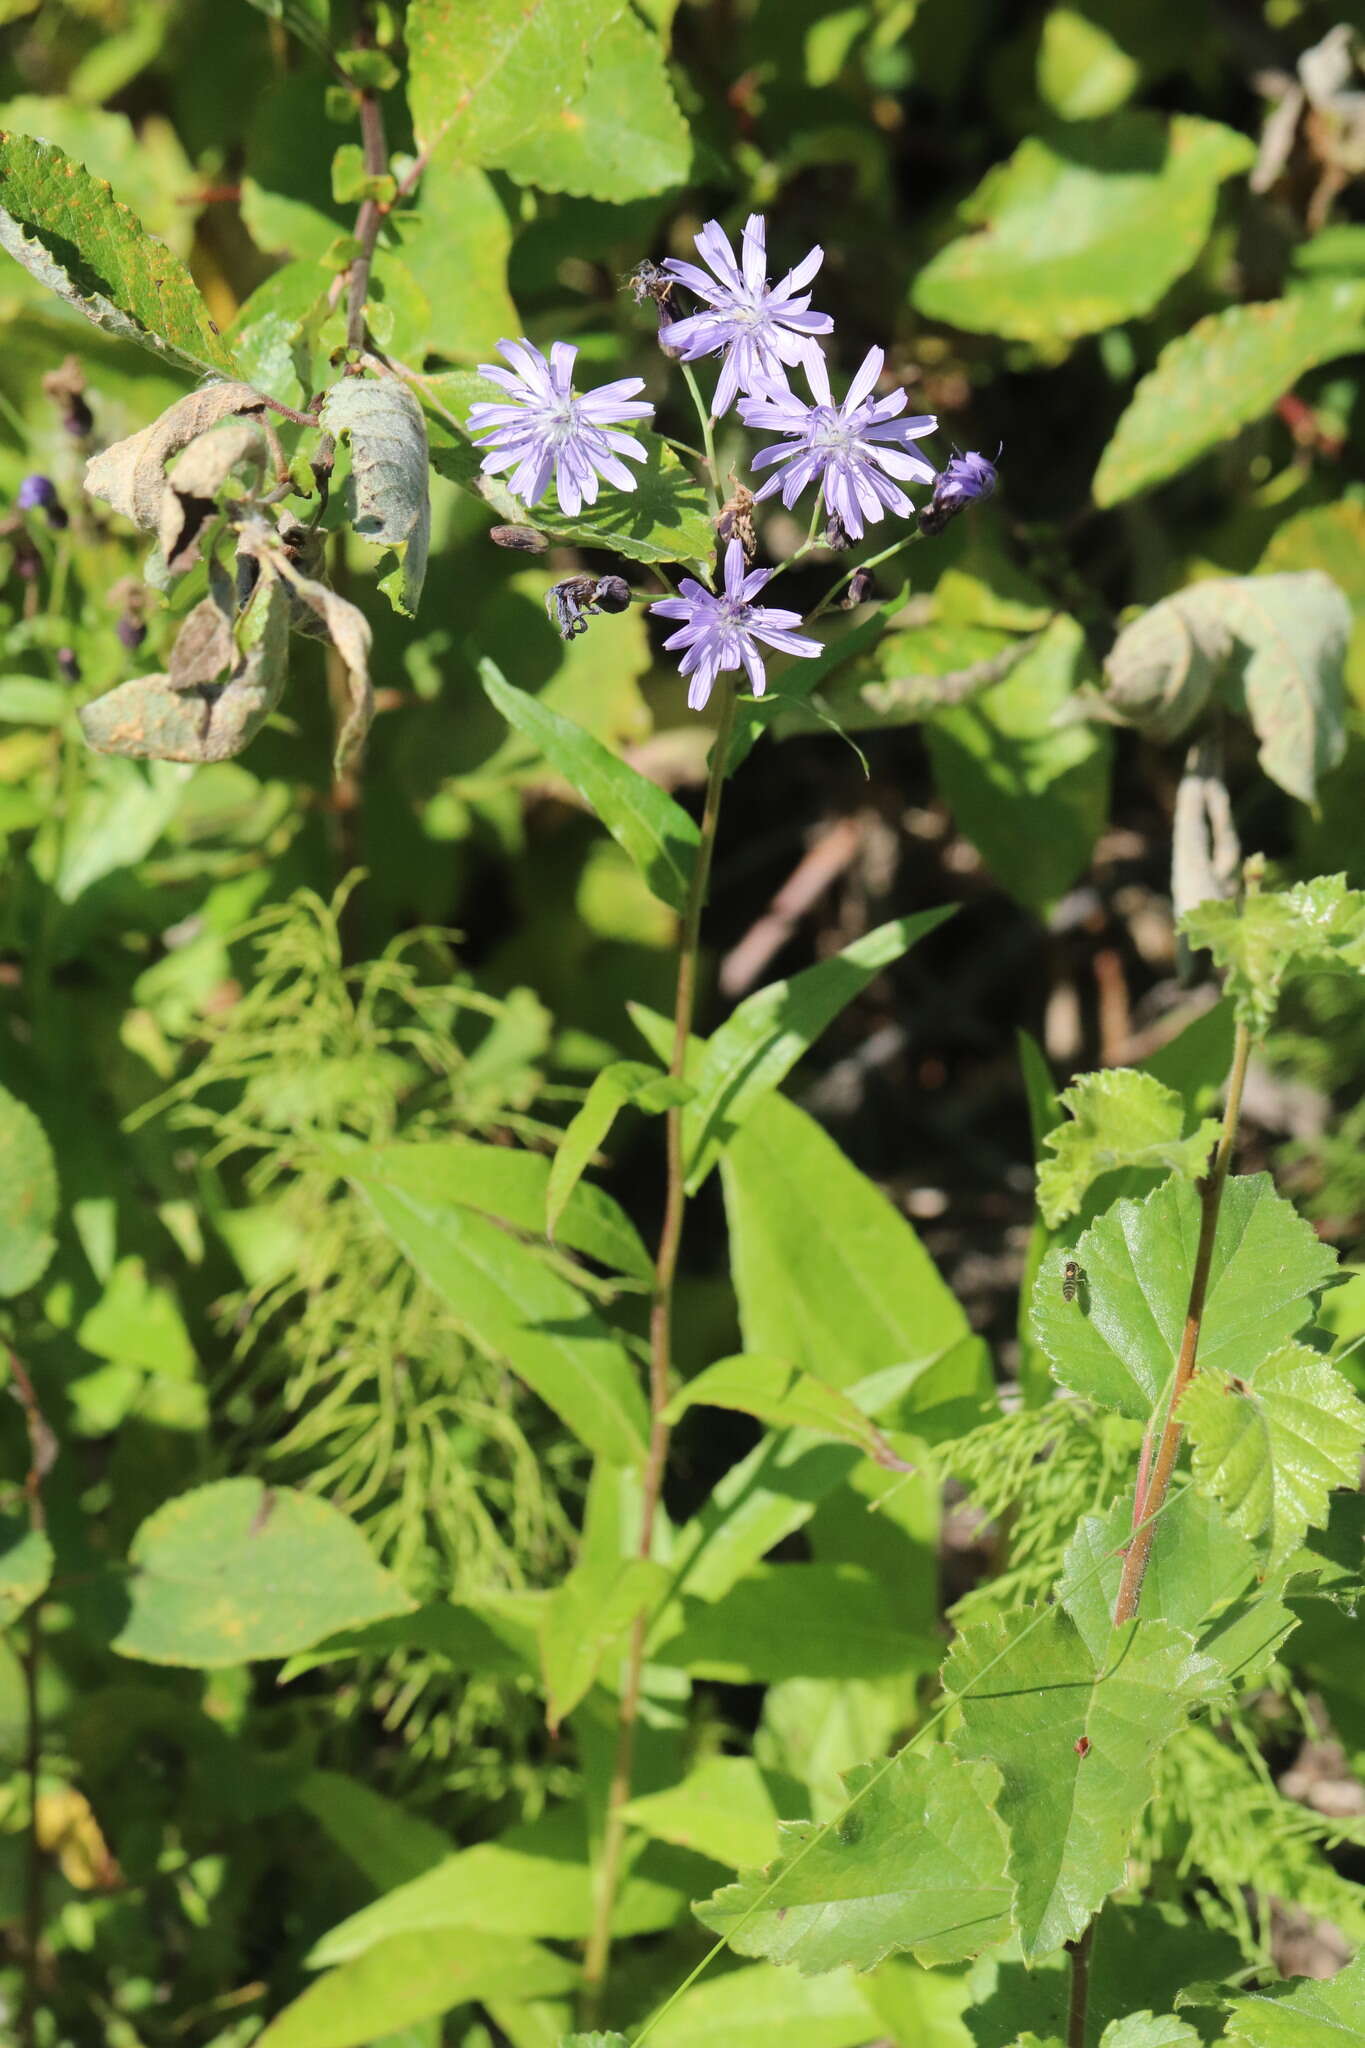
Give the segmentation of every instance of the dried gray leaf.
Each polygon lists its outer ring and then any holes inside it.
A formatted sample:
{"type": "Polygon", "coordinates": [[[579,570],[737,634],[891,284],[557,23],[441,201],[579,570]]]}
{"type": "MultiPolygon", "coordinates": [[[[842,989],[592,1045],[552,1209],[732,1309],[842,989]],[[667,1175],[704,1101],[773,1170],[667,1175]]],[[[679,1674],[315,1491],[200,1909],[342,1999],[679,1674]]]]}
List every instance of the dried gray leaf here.
{"type": "Polygon", "coordinates": [[[252,386],[237,382],[220,382],[206,386],[174,404],[148,427],[92,457],[86,467],[85,488],[90,495],[100,498],[139,527],[154,534],[159,531],[167,489],[166,464],[198,436],[231,415],[260,411],[265,402],[252,386]]]}
{"type": "Polygon", "coordinates": [[[179,494],[193,497],[214,498],[239,466],[248,462],[259,472],[265,468],[269,446],[261,425],[253,420],[235,417],[195,436],[167,468],[167,478],[179,494]]]}
{"type": "Polygon", "coordinates": [[[430,529],[428,448],[425,424],[421,408],[404,385],[391,378],[344,378],[327,391],[320,414],[325,429],[350,442],[351,474],[347,487],[347,513],[358,536],[375,544],[394,548],[399,556],[398,573],[381,578],[381,585],[397,610],[414,615],[425,575],[430,529]]]}
{"type": "Polygon", "coordinates": [[[232,666],[236,653],[230,595],[219,588],[212,591],[188,613],[176,637],[169,661],[168,680],[171,688],[178,689],[214,682],[232,666]]]}
{"type": "Polygon", "coordinates": [[[323,581],[305,575],[294,563],[277,534],[260,520],[243,531],[239,545],[243,553],[256,556],[264,571],[268,565],[279,574],[293,596],[320,619],[326,634],[339,653],[347,671],[351,708],[337,739],[333,764],[339,776],[348,769],[359,755],[374,715],[373,691],[368,665],[372,630],[362,612],[323,581]]]}

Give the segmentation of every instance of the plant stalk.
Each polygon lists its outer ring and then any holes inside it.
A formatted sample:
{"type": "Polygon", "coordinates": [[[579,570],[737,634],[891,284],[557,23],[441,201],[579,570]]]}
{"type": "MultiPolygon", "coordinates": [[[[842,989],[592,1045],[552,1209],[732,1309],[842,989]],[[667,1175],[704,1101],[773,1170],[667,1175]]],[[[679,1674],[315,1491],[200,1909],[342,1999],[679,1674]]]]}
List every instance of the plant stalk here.
{"type": "MultiPolygon", "coordinates": [[[[354,232],[360,247],[348,271],[346,343],[349,348],[359,350],[365,346],[365,308],[374,253],[385,210],[379,201],[367,197],[360,205],[354,232]]],[[[378,94],[369,87],[359,93],[359,113],[362,147],[366,171],[374,177],[387,172],[388,160],[383,110],[378,94]]]]}
{"type": "MultiPolygon", "coordinates": [[[[643,1479],[638,1557],[650,1558],[671,1435],[665,1415],[670,1395],[673,1293],[686,1208],[681,1106],[666,1113],[666,1195],[651,1300],[649,1386],[651,1429],[643,1479]]],[[[626,1834],[623,1810],[631,1795],[641,1684],[649,1617],[644,1610],[636,1618],[629,1637],[611,1781],[608,1789],[602,1847],[595,1878],[593,1924],[585,1952],[583,2003],[586,2024],[594,2024],[600,2009],[610,1964],[611,1930],[626,1834]]],[[[699,840],[680,932],[670,1076],[683,1079],[695,1008],[700,933],[738,699],[736,687],[726,686],[712,749],[699,840]]]]}
{"type": "Polygon", "coordinates": [[[715,418],[706,405],[694,372],[688,363],[682,362],[679,366],[693,401],[701,426],[705,451],[705,464],[714,514],[720,514],[722,503],[714,440],[715,418]]]}
{"type": "Polygon", "coordinates": [[[1135,1532],[1128,1546],[1114,1612],[1114,1626],[1120,1626],[1136,1617],[1157,1520],[1167,1495],[1180,1446],[1179,1403],[1194,1373],[1220,1206],[1234,1148],[1251,1045],[1249,1028],[1238,1022],[1222,1131],[1212,1167],[1200,1187],[1201,1221],[1185,1326],[1163,1427],[1145,1487],[1139,1474],[1139,1494],[1134,1506],[1135,1532]]]}
{"type": "Polygon", "coordinates": [[[1069,1945],[1070,1979],[1066,2041],[1066,2048],[1085,2048],[1091,1954],[1095,1924],[1092,1920],[1075,1942],[1069,1945]]]}

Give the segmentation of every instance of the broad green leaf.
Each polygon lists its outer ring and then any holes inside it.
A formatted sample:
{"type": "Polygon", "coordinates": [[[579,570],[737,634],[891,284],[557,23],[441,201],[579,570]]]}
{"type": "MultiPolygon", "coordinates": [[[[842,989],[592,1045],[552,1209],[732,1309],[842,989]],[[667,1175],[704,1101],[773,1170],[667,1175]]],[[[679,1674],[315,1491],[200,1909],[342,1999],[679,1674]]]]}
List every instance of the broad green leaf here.
{"type": "Polygon", "coordinates": [[[953,1741],[960,1754],[996,1764],[1004,1781],[998,1808],[1010,1835],[1009,1872],[1016,1889],[1013,1912],[1026,1962],[1049,1954],[1082,1931],[1107,1895],[1123,1881],[1128,1841],[1151,1792],[1154,1759],[1216,1676],[1216,1664],[1193,1653],[1191,1637],[1163,1622],[1135,1622],[1117,1630],[1096,1656],[1067,1613],[1055,1610],[995,1619],[958,1636],[943,1670],[944,1686],[957,1700],[961,1726],[953,1741]]]}
{"type": "Polygon", "coordinates": [[[774,1093],[759,1103],[723,1156],[722,1168],[745,1350],[781,1358],[831,1385],[846,1389],[881,1372],[895,1380],[899,1397],[893,1410],[880,1409],[893,1425],[919,1434],[958,1433],[978,1417],[989,1387],[982,1354],[961,1308],[906,1220],[805,1111],[774,1093]]]}
{"type": "Polygon", "coordinates": [[[716,1362],[687,1383],[669,1404],[669,1419],[674,1422],[689,1408],[704,1405],[747,1413],[774,1428],[797,1429],[852,1445],[890,1470],[909,1470],[879,1429],[848,1394],[781,1359],[745,1354],[716,1362]]]}
{"type": "Polygon", "coordinates": [[[1365,505],[1345,498],[1337,502],[1314,506],[1279,525],[1258,563],[1258,574],[1281,574],[1317,570],[1328,576],[1352,605],[1353,621],[1345,668],[1348,693],[1357,706],[1365,706],[1365,505]]]}
{"type": "Polygon", "coordinates": [[[491,181],[482,170],[459,162],[449,140],[434,152],[423,173],[414,215],[404,215],[396,227],[404,264],[426,296],[431,312],[430,346],[441,356],[460,358],[490,355],[498,340],[521,333],[520,319],[507,288],[507,264],[512,242],[511,223],[491,181]]]}
{"type": "Polygon", "coordinates": [[[1308,370],[1365,347],[1365,283],[1336,282],[1313,285],[1285,299],[1229,307],[1204,318],[1164,348],[1155,367],[1140,383],[1103,455],[1093,483],[1098,505],[1112,506],[1170,478],[1248,424],[1260,420],[1308,370]]]}
{"type": "Polygon", "coordinates": [[[1055,141],[1030,136],[1007,163],[994,169],[961,211],[981,232],[948,244],[919,274],[911,295],[920,312],[963,329],[1048,344],[1090,334],[1150,311],[1196,259],[1211,228],[1219,185],[1254,161],[1254,145],[1227,127],[1182,114],[1167,122],[1151,112],[1126,112],[1089,127],[1071,126],[1055,141]]]}
{"type": "Polygon", "coordinates": [[[1291,1343],[1255,1367],[1236,1375],[1200,1369],[1181,1399],[1180,1415],[1190,1441],[1195,1484],[1220,1500],[1234,1526],[1266,1548],[1270,1570],[1282,1564],[1302,1541],[1307,1528],[1326,1525],[1331,1489],[1356,1485],[1365,1435],[1365,1406],[1342,1374],[1319,1353],[1291,1343]]]}
{"type": "Polygon", "coordinates": [[[227,334],[241,375],[257,389],[297,408],[304,406],[318,389],[318,333],[328,313],[328,295],[333,275],[315,260],[298,260],[287,263],[264,279],[241,305],[227,334]]]}
{"type": "Polygon", "coordinates": [[[567,1126],[551,1165],[546,1188],[545,1229],[552,1240],[556,1235],[566,1205],[580,1184],[582,1175],[606,1137],[619,1111],[628,1104],[654,1116],[691,1098],[690,1084],[659,1075],[658,1070],[639,1061],[614,1061],[595,1076],[582,1107],[567,1126]]]}
{"type": "MultiPolygon", "coordinates": [[[[1199,1230],[1200,1202],[1192,1184],[1172,1178],[1143,1200],[1119,1200],[1079,1239],[1072,1255],[1085,1275],[1082,1289],[1071,1302],[1061,1292],[1061,1250],[1046,1258],[1034,1287],[1032,1323],[1060,1384],[1121,1413],[1145,1420],[1169,1382],[1182,1339],[1199,1230]]],[[[1224,1184],[1197,1357],[1201,1371],[1250,1373],[1279,1344],[1296,1334],[1310,1318],[1312,1295],[1336,1273],[1336,1257],[1291,1205],[1276,1194],[1269,1175],[1233,1176],[1224,1184]]]]}
{"type": "Polygon", "coordinates": [[[781,1969],[761,1965],[727,1972],[686,1989],[672,2008],[659,2018],[649,2038],[655,2048],[775,2048],[862,2048],[873,2039],[864,1987],[849,1971],[838,1972],[808,1983],[781,1969]]]}
{"type": "Polygon", "coordinates": [[[436,1207],[397,1187],[358,1178],[357,1183],[379,1222],[423,1279],[446,1303],[468,1337],[490,1355],[503,1358],[584,1444],[616,1463],[631,1463],[643,1458],[648,1427],[645,1406],[630,1357],[579,1292],[530,1249],[482,1215],[458,1207],[436,1207]]]}
{"type": "Polygon", "coordinates": [[[635,863],[655,895],[676,911],[684,908],[699,836],[695,822],[664,791],[618,758],[583,729],[506,681],[490,660],[479,663],[481,680],[489,698],[510,724],[537,745],[551,764],[571,783],[635,863]]]}
{"type": "Polygon", "coordinates": [[[694,1194],[755,1104],[776,1088],[833,1019],[884,970],[953,913],[950,905],[880,925],[832,956],[790,978],[767,985],[745,998],[709,1039],[695,1077],[695,1095],[682,1112],[683,1146],[687,1191],[694,1194]]]}
{"type": "Polygon", "coordinates": [[[1361,1954],[1329,1981],[1301,1978],[1233,1999],[1230,2007],[1225,2038],[1228,2048],[1355,2048],[1355,2044],[1365,2043],[1365,1953],[1361,1954]]]}
{"type": "Polygon", "coordinates": [[[625,1818],[640,1831],[734,1868],[767,1862],[778,1852],[780,1815],[769,1780],[751,1757],[722,1755],[709,1757],[674,1787],[634,1797],[625,1807],[625,1818]]]}
{"type": "Polygon", "coordinates": [[[121,339],[133,341],[197,374],[232,374],[235,365],[185,264],[149,232],[105,183],[51,145],[23,135],[0,131],[0,245],[32,274],[95,325],[121,339]]]}
{"type": "Polygon", "coordinates": [[[1202,903],[1183,917],[1182,929],[1194,949],[1210,949],[1240,1018],[1258,1038],[1271,1027],[1283,982],[1302,973],[1329,972],[1365,973],[1365,892],[1347,888],[1345,875],[1331,875],[1295,884],[1286,890],[1248,895],[1240,904],[1216,901],[1202,903]]]}
{"type": "Polygon", "coordinates": [[[572,1990],[579,1978],[574,1964],[531,1942],[474,1928],[447,1929],[438,1945],[423,1934],[398,1934],[324,1976],[291,2004],[257,2037],[262,2048],[363,2048],[403,2026],[476,2000],[552,1997],[572,1990]]]}
{"type": "Polygon", "coordinates": [[[452,1843],[444,1831],[353,1777],[332,1770],[315,1770],[306,1778],[297,1795],[299,1804],[315,1818],[334,1844],[342,1850],[380,1893],[416,1878],[454,1852],[452,1843]]]}
{"type": "Polygon", "coordinates": [[[77,1338],[83,1348],[109,1360],[179,1379],[193,1378],[196,1368],[196,1355],[173,1290],[148,1278],[144,1261],[131,1256],[117,1261],[99,1299],[78,1324],[77,1338]]]}
{"type": "MultiPolygon", "coordinates": [[[[568,1941],[580,1941],[590,1932],[594,1907],[586,1822],[580,1808],[554,1807],[532,1823],[510,1829],[495,1840],[458,1851],[418,1877],[394,1889],[334,1927],[316,1943],[307,1960],[312,1967],[328,1967],[362,1955],[398,1934],[445,1937],[446,1930],[468,1927],[490,1934],[513,1934],[568,1941]]],[[[654,1932],[675,1922],[681,1901],[675,1886],[640,1872],[629,1862],[617,1904],[614,1926],[618,1934],[654,1932]]]]}
{"type": "Polygon", "coordinates": [[[703,1506],[677,1531],[669,1562],[679,1590],[713,1602],[724,1596],[776,1545],[810,1520],[822,1500],[848,1481],[857,1468],[861,1454],[844,1445],[823,1441],[808,1431],[789,1431],[765,1438],[722,1477],[703,1506]]]}
{"type": "Polygon", "coordinates": [[[941,1745],[921,1755],[904,1751],[889,1764],[864,1764],[847,1776],[849,1803],[840,1817],[824,1826],[802,1821],[783,1826],[781,1854],[766,1870],[749,1872],[696,1908],[699,1919],[741,1955],[762,1956],[815,1975],[845,1965],[867,1970],[890,1954],[909,1950],[924,1965],[952,1962],[978,1954],[1003,1939],[1009,1927],[1010,1887],[1005,1875],[1005,1838],[994,1808],[999,1780],[986,1764],[962,1765],[941,1745]]]}
{"type": "Polygon", "coordinates": [[[1189,1137],[1181,1137],[1185,1108],[1180,1096],[1149,1076],[1132,1069],[1109,1069],[1088,1073],[1060,1096],[1060,1105],[1072,1119],[1042,1140],[1055,1156],[1039,1161],[1037,1174],[1039,1206],[1045,1223],[1054,1229],[1080,1209],[1090,1184],[1105,1172],[1132,1167],[1162,1170],[1197,1179],[1205,1170],[1220,1127],[1216,1120],[1206,1120],[1189,1137]]]}
{"type": "Polygon", "coordinates": [[[427,438],[422,410],[405,385],[393,379],[347,377],[328,389],[320,412],[324,428],[350,443],[351,469],[346,489],[346,510],[355,531],[363,540],[394,550],[399,566],[397,573],[380,579],[396,610],[412,617],[416,612],[425,575],[430,533],[427,438]]]}
{"type": "Polygon", "coordinates": [[[129,115],[91,104],[79,104],[70,87],[60,96],[23,95],[0,106],[0,128],[53,145],[92,176],[113,186],[142,227],[184,260],[194,242],[196,207],[187,201],[194,188],[195,173],[169,121],[153,113],[135,126],[129,115]]]}
{"type": "Polygon", "coordinates": [[[660,1563],[639,1557],[601,1567],[596,1558],[584,1558],[553,1592],[541,1617],[539,1642],[548,1722],[552,1735],[590,1689],[612,1647],[621,1643],[639,1616],[662,1599],[668,1585],[668,1575],[660,1563]]]}
{"type": "MultiPolygon", "coordinates": [[[[543,1232],[554,1163],[544,1155],[464,1138],[445,1138],[438,1140],[336,1148],[320,1156],[340,1174],[359,1182],[380,1181],[436,1209],[448,1205],[472,1208],[536,1236],[543,1232]]],[[[650,1279],[654,1264],[633,1224],[613,1198],[591,1184],[579,1183],[566,1198],[558,1214],[558,1241],[634,1278],[650,1279]]]]}
{"type": "Polygon", "coordinates": [[[685,1599],[678,1631],[651,1639],[652,1660],[729,1684],[775,1683],[791,1677],[874,1678],[932,1666],[938,1660],[935,1646],[906,1633],[892,1590],[859,1566],[803,1564],[756,1565],[719,1600],[685,1599]]]}
{"type": "Polygon", "coordinates": [[[1172,2015],[1158,2016],[1148,2010],[1111,2021],[1100,2038],[1100,2048],[1200,2048],[1201,2037],[1194,2027],[1172,2015]]]}
{"type": "Polygon", "coordinates": [[[39,1281],[56,1248],[53,1233],[59,1202],[58,1180],[52,1150],[37,1116],[23,1103],[0,1086],[0,1299],[18,1295],[39,1281]]]}
{"type": "Polygon", "coordinates": [[[474,13],[463,0],[414,0],[405,21],[409,61],[409,101],[416,140],[428,151],[446,143],[456,160],[497,167],[523,144],[529,131],[562,123],[586,84],[596,42],[620,11],[620,0],[521,0],[488,0],[474,13]]]}
{"type": "Polygon", "coordinates": [[[343,1657],[384,1655],[403,1650],[417,1650],[453,1672],[515,1679],[534,1673],[538,1667],[537,1630],[547,1595],[542,1593],[486,1595],[476,1602],[429,1602],[408,1614],[328,1636],[311,1651],[295,1656],[281,1674],[280,1683],[343,1657]]]}
{"type": "Polygon", "coordinates": [[[1089,120],[1111,114],[1131,97],[1141,77],[1141,67],[1102,23],[1071,7],[1052,7],[1044,17],[1037,61],[1037,80],[1040,97],[1063,121],[1089,120]]]}
{"type": "Polygon", "coordinates": [[[624,5],[594,41],[586,85],[553,124],[531,117],[524,137],[499,153],[498,163],[514,180],[551,192],[561,192],[618,203],[659,193],[687,182],[692,158],[690,136],[671,89],[660,40],[624,5]]]}
{"type": "Polygon", "coordinates": [[[38,1599],[50,1582],[54,1566],[52,1544],[43,1532],[32,1527],[26,1516],[0,1515],[0,1629],[7,1628],[38,1599]]]}
{"type": "Polygon", "coordinates": [[[1092,726],[1056,723],[1056,715],[1092,667],[1084,635],[1075,619],[1058,617],[1004,679],[930,720],[927,736],[937,784],[960,829],[979,848],[999,885],[1030,909],[1045,913],[1083,871],[1107,815],[1110,745],[1092,726]]]}
{"type": "Polygon", "coordinates": [[[209,1483],[168,1502],[142,1523],[131,1545],[125,1591],[129,1610],[112,1644],[122,1655],[150,1662],[209,1669],[286,1656],[308,1648],[338,1630],[412,1610],[413,1604],[396,1580],[376,1562],[356,1525],[326,1501],[289,1489],[264,1487],[257,1479],[240,1478],[209,1483]]]}

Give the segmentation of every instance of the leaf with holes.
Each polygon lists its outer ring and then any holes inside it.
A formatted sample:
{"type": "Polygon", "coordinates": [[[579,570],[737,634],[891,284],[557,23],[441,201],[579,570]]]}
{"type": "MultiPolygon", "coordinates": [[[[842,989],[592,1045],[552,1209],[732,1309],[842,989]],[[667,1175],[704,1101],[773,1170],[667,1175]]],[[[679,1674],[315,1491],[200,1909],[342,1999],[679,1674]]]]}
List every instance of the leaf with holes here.
{"type": "Polygon", "coordinates": [[[142,346],[196,374],[232,374],[234,362],[186,266],[114,196],[109,186],[47,142],[0,130],[0,245],[36,278],[104,331],[142,346]]]}
{"type": "Polygon", "coordinates": [[[1040,1159],[1037,1171],[1039,1207],[1044,1221],[1052,1230],[1080,1209],[1090,1184],[1102,1174],[1124,1168],[1154,1168],[1195,1178],[1203,1173],[1220,1128],[1216,1120],[1205,1120],[1192,1135],[1183,1138],[1184,1106],[1181,1097],[1150,1076],[1133,1069],[1107,1069],[1087,1074],[1057,1098],[1072,1120],[1047,1134],[1042,1143],[1055,1157],[1040,1159]]]}
{"type": "MultiPolygon", "coordinates": [[[[1190,1182],[1172,1178],[1141,1201],[1125,1199],[1114,1204],[1078,1241],[1071,1255],[1085,1274],[1084,1295],[1068,1301],[1061,1292],[1061,1253],[1045,1258],[1034,1286],[1031,1324],[1060,1384],[1121,1413],[1146,1420],[1172,1375],[1184,1328],[1200,1224],[1200,1198],[1190,1182]]],[[[1337,1258],[1289,1203],[1277,1195],[1268,1174],[1231,1177],[1225,1185],[1213,1250],[1199,1349],[1200,1368],[1249,1374],[1276,1346],[1296,1334],[1311,1317],[1311,1297],[1337,1273],[1337,1258]]]]}

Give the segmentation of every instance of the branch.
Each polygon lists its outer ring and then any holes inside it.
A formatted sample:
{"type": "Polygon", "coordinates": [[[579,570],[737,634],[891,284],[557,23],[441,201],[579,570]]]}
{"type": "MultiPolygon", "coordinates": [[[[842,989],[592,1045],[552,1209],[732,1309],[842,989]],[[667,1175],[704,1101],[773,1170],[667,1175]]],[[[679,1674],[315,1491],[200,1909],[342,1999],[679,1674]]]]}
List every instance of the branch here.
{"type": "MultiPolygon", "coordinates": [[[[386,209],[380,201],[367,198],[360,205],[354,232],[360,247],[348,270],[346,346],[353,349],[363,349],[365,340],[365,308],[375,247],[386,209]]],[[[387,170],[387,148],[382,107],[377,93],[369,87],[360,90],[359,107],[362,146],[366,172],[373,176],[382,176],[387,170]]]]}

